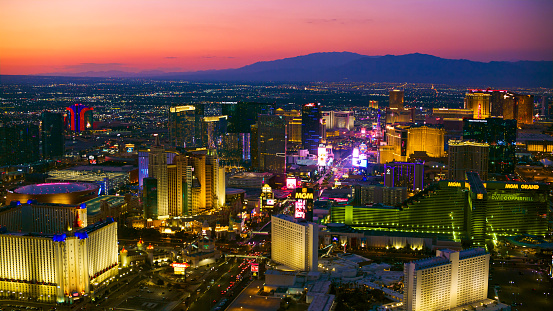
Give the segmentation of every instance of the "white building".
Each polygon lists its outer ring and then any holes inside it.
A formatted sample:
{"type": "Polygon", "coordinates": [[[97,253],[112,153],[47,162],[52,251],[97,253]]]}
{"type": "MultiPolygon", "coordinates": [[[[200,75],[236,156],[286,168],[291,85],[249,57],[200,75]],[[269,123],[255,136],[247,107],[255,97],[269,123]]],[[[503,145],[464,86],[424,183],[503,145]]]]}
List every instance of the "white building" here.
{"type": "Polygon", "coordinates": [[[290,216],[281,214],[282,215],[272,216],[271,225],[272,238],[271,243],[271,259],[275,262],[294,270],[307,271],[317,271],[318,267],[318,225],[304,221],[299,221],[290,216]]]}
{"type": "Polygon", "coordinates": [[[489,264],[490,254],[481,248],[460,251],[446,250],[438,250],[435,257],[404,264],[404,301],[405,310],[410,311],[414,310],[428,311],[449,310],[456,307],[487,299],[488,285],[489,264]]]}

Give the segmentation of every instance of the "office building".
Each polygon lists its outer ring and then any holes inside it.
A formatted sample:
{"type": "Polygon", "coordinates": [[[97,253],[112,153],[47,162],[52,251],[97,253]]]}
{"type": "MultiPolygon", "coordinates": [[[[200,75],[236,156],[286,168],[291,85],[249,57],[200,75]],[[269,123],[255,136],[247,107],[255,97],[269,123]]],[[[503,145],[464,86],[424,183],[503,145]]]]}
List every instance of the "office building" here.
{"type": "Polygon", "coordinates": [[[421,191],[424,187],[424,163],[396,162],[384,164],[384,183],[386,187],[404,187],[411,191],[421,191]]]}
{"type": "Polygon", "coordinates": [[[32,299],[39,302],[72,302],[74,298],[89,296],[93,298],[101,294],[106,284],[104,281],[118,274],[117,223],[111,218],[87,226],[85,217],[83,222],[78,218],[70,219],[77,215],[86,214],[86,208],[45,205],[41,204],[22,204],[15,207],[9,206],[0,210],[0,267],[0,297],[7,299],[32,299]],[[71,231],[61,230],[65,226],[67,221],[75,222],[77,226],[72,226],[71,231]],[[13,217],[6,223],[5,214],[20,215],[20,217],[13,217]],[[11,230],[6,226],[32,230],[30,231],[11,230]],[[36,217],[30,222],[24,217],[36,217]],[[44,230],[41,234],[34,230],[44,230]]]}
{"type": "Polygon", "coordinates": [[[484,184],[475,173],[468,172],[466,177],[471,176],[467,181],[442,181],[428,186],[423,190],[398,205],[392,206],[375,205],[371,206],[335,206],[330,209],[330,222],[344,223],[358,229],[369,230],[396,231],[433,234],[457,241],[464,240],[478,246],[484,246],[486,242],[496,240],[501,236],[513,236],[525,233],[542,236],[547,234],[547,200],[549,188],[547,184],[488,181],[484,184]]]}
{"type": "Polygon", "coordinates": [[[51,159],[63,157],[65,150],[64,146],[65,142],[64,133],[64,119],[62,114],[45,111],[41,115],[41,129],[42,151],[42,157],[45,159],[51,159]]]}
{"type": "Polygon", "coordinates": [[[482,180],[488,180],[488,165],[489,145],[485,143],[481,143],[457,140],[450,140],[448,144],[449,145],[448,158],[448,179],[455,180],[464,180],[466,171],[477,172],[482,180]]]}
{"type": "Polygon", "coordinates": [[[491,95],[487,93],[481,92],[473,92],[465,94],[464,108],[467,109],[472,110],[474,119],[485,119],[491,117],[491,105],[490,103],[491,95]]]}
{"type": "Polygon", "coordinates": [[[285,173],[286,169],[286,158],[287,132],[286,121],[284,117],[279,115],[259,115],[258,117],[256,133],[257,133],[256,142],[257,150],[252,166],[259,170],[276,173],[285,173]]]}
{"type": "Polygon", "coordinates": [[[321,142],[322,138],[322,120],[321,103],[309,103],[302,106],[302,141],[303,149],[307,149],[310,154],[317,155],[318,147],[321,142]]]}
{"type": "MultiPolygon", "coordinates": [[[[397,125],[399,126],[388,126],[386,132],[386,139],[388,146],[393,146],[392,159],[385,159],[401,162],[405,162],[413,154],[418,151],[424,152],[430,157],[445,157],[444,144],[444,136],[445,132],[441,127],[435,126],[409,126],[397,125]]],[[[383,158],[381,155],[381,163],[383,158]]]]}
{"type": "Polygon", "coordinates": [[[271,216],[271,259],[278,264],[283,265],[287,268],[300,271],[317,271],[318,267],[318,224],[298,220],[287,215],[281,214],[276,216],[271,216]]]}
{"type": "Polygon", "coordinates": [[[12,165],[36,162],[40,160],[39,145],[40,147],[39,127],[36,125],[31,123],[21,124],[4,124],[0,123],[0,166],[12,165]]]}
{"type": "Polygon", "coordinates": [[[404,264],[404,295],[403,304],[406,311],[435,311],[448,310],[471,303],[485,300],[487,298],[490,255],[482,247],[460,251],[453,251],[448,249],[437,250],[436,257],[420,260],[404,264]]]}
{"type": "Polygon", "coordinates": [[[82,132],[93,129],[93,108],[86,106],[82,104],[75,104],[71,106],[66,108],[67,114],[67,119],[66,121],[68,129],[74,132],[82,132]]]}
{"type": "Polygon", "coordinates": [[[389,106],[390,108],[399,109],[403,109],[404,107],[404,91],[400,90],[391,90],[389,93],[389,106]]]}
{"type": "Polygon", "coordinates": [[[517,129],[517,124],[516,120],[508,120],[497,118],[488,118],[484,120],[475,120],[465,119],[463,126],[463,140],[481,143],[485,143],[489,145],[488,167],[488,173],[505,175],[514,173],[515,165],[515,152],[517,129]]]}
{"type": "Polygon", "coordinates": [[[169,216],[168,201],[169,203],[168,192],[168,181],[167,158],[164,147],[160,145],[159,136],[156,136],[154,146],[152,146],[149,153],[148,176],[157,179],[157,207],[158,217],[165,217],[169,216]]]}

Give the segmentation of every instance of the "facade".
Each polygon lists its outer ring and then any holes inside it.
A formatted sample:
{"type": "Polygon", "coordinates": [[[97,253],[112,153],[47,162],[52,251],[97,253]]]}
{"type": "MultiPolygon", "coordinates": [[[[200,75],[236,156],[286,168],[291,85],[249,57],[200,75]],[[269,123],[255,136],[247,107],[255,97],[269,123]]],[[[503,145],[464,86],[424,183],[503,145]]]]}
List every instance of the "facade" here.
{"type": "Polygon", "coordinates": [[[149,160],[148,171],[149,177],[155,178],[157,181],[157,207],[158,217],[165,217],[169,216],[169,210],[168,205],[169,201],[168,196],[168,181],[167,158],[164,147],[159,144],[159,138],[160,137],[156,136],[156,141],[155,145],[151,147],[149,155],[149,160]]]}
{"type": "Polygon", "coordinates": [[[317,224],[297,220],[287,215],[280,214],[276,216],[271,216],[271,259],[275,262],[294,270],[307,271],[317,271],[318,267],[318,233],[319,229],[317,224]]]}
{"type": "Polygon", "coordinates": [[[512,119],[508,120],[497,118],[489,118],[484,120],[475,120],[465,119],[463,126],[463,140],[481,143],[485,143],[489,145],[488,165],[488,174],[510,174],[514,173],[516,156],[515,152],[517,129],[517,125],[516,120],[512,119]]]}
{"type": "Polygon", "coordinates": [[[330,211],[330,222],[346,224],[362,230],[396,231],[435,234],[456,241],[467,240],[478,246],[484,246],[487,241],[495,240],[500,236],[511,236],[525,233],[533,235],[543,236],[547,234],[547,198],[549,186],[545,184],[488,181],[484,184],[476,177],[468,181],[442,181],[428,186],[422,191],[404,201],[401,205],[391,206],[385,206],[376,204],[371,206],[333,206],[330,211]]]}
{"type": "MultiPolygon", "coordinates": [[[[504,90],[469,90],[469,94],[476,94],[481,97],[488,97],[490,104],[490,117],[497,117],[505,119],[513,119],[517,120],[517,126],[520,127],[521,125],[533,123],[534,97],[533,95],[528,95],[518,94],[504,90]]],[[[473,117],[479,119],[481,118],[473,117]]]]}
{"type": "Polygon", "coordinates": [[[310,154],[317,155],[318,147],[321,142],[322,138],[322,129],[321,118],[322,120],[321,103],[309,103],[302,106],[302,141],[303,149],[308,149],[310,154]]]}
{"type": "Polygon", "coordinates": [[[301,143],[302,136],[301,134],[302,120],[300,111],[296,110],[286,111],[280,108],[275,111],[275,115],[284,116],[286,121],[287,131],[286,135],[287,135],[288,142],[293,143],[301,143]]]}
{"type": "Polygon", "coordinates": [[[403,303],[406,311],[434,311],[449,310],[464,305],[487,299],[490,255],[482,247],[460,251],[444,250],[438,250],[435,257],[404,264],[404,295],[403,303]]]}
{"type": "Polygon", "coordinates": [[[379,203],[389,206],[393,206],[401,203],[407,199],[407,187],[389,187],[378,185],[369,185],[367,186],[354,186],[353,199],[353,205],[357,206],[370,205],[374,204],[379,203]]]}
{"type": "Polygon", "coordinates": [[[111,217],[103,221],[72,232],[57,234],[31,234],[19,232],[15,233],[9,231],[4,228],[0,230],[0,294],[3,298],[12,299],[23,297],[29,297],[41,302],[70,302],[75,297],[90,295],[93,291],[97,293],[105,285],[104,281],[118,274],[117,224],[111,217]]]}
{"type": "Polygon", "coordinates": [[[403,109],[404,107],[404,91],[400,90],[391,90],[389,93],[389,107],[392,108],[399,109],[403,109]]]}
{"type": "Polygon", "coordinates": [[[283,116],[275,115],[259,115],[257,125],[257,164],[252,161],[252,165],[261,171],[265,171],[277,173],[284,173],[286,170],[286,158],[287,132],[286,121],[283,116]]]}
{"type": "Polygon", "coordinates": [[[0,166],[12,165],[36,162],[40,159],[39,145],[40,147],[39,127],[36,125],[31,123],[23,124],[4,124],[0,123],[0,166]]]}
{"type": "Polygon", "coordinates": [[[62,114],[45,111],[41,115],[41,126],[42,148],[42,157],[45,159],[50,159],[62,157],[64,156],[65,149],[64,124],[64,119],[62,114]]]}
{"type": "Polygon", "coordinates": [[[384,164],[384,183],[386,187],[405,187],[411,191],[421,191],[424,187],[424,163],[396,162],[391,163],[384,164]]]}
{"type": "Polygon", "coordinates": [[[157,180],[154,178],[148,177],[143,179],[143,192],[142,194],[143,198],[143,202],[144,218],[148,218],[153,219],[157,218],[158,214],[157,209],[157,180]]]}
{"type": "Polygon", "coordinates": [[[485,143],[481,143],[456,140],[449,140],[448,163],[449,166],[448,171],[448,179],[455,180],[464,180],[466,171],[470,171],[478,173],[482,180],[488,180],[488,165],[489,145],[485,143]]]}
{"type": "Polygon", "coordinates": [[[246,102],[223,102],[221,106],[222,115],[226,115],[228,119],[227,133],[250,133],[251,126],[257,122],[257,116],[260,114],[273,114],[274,106],[273,104],[246,102]]]}
{"type": "Polygon", "coordinates": [[[326,111],[322,113],[322,117],[326,122],[326,130],[342,129],[353,130],[355,117],[353,111],[326,111]]]}
{"type": "Polygon", "coordinates": [[[491,95],[487,93],[481,92],[472,92],[466,94],[465,98],[464,107],[466,109],[472,110],[474,119],[485,119],[491,117],[491,105],[490,103],[491,95]]]}
{"type": "MultiPolygon", "coordinates": [[[[444,146],[444,136],[445,132],[441,127],[419,126],[400,126],[388,126],[386,132],[386,139],[388,146],[393,146],[392,160],[394,161],[405,162],[413,154],[418,151],[424,152],[431,157],[442,157],[445,155],[444,146]]],[[[384,157],[381,156],[381,162],[384,157]]]]}
{"type": "Polygon", "coordinates": [[[202,147],[201,134],[201,123],[204,113],[203,104],[199,104],[195,105],[187,105],[170,107],[169,112],[169,134],[172,147],[180,147],[184,148],[189,147],[202,147]]]}
{"type": "Polygon", "coordinates": [[[67,113],[67,123],[68,129],[74,132],[83,132],[89,130],[93,128],[93,108],[86,106],[82,104],[75,104],[66,108],[67,113]]]}

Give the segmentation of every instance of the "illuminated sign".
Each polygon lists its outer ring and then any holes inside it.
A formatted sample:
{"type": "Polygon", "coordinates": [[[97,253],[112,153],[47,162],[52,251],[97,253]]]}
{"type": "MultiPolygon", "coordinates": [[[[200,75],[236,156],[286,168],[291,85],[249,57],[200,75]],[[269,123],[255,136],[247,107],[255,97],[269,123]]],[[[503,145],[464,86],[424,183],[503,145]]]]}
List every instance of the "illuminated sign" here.
{"type": "Polygon", "coordinates": [[[521,184],[521,189],[530,190],[535,190],[539,189],[539,185],[531,185],[523,184],[522,186],[521,184]]]}
{"type": "Polygon", "coordinates": [[[297,200],[295,203],[295,210],[294,217],[297,218],[305,219],[306,207],[306,201],[304,200],[297,200]]]}
{"type": "Polygon", "coordinates": [[[519,194],[496,194],[492,194],[492,195],[488,197],[492,199],[490,200],[505,201],[526,201],[530,202],[535,201],[533,197],[526,196],[522,196],[519,194]]]}
{"type": "Polygon", "coordinates": [[[177,263],[175,262],[170,265],[174,268],[180,268],[185,269],[189,267],[190,265],[187,263],[177,263]]]}
{"type": "Polygon", "coordinates": [[[318,166],[326,166],[327,156],[326,147],[323,145],[322,145],[318,147],[318,166]]]}
{"type": "Polygon", "coordinates": [[[296,188],[296,184],[297,182],[295,177],[288,177],[286,181],[287,189],[294,189],[296,188]]]}
{"type": "Polygon", "coordinates": [[[259,264],[257,263],[252,263],[251,266],[251,272],[259,272],[259,264]]]}
{"type": "Polygon", "coordinates": [[[274,199],[267,199],[266,204],[267,205],[274,205],[275,201],[274,199]]]}
{"type": "MultiPolygon", "coordinates": [[[[301,192],[296,192],[295,195],[295,199],[310,199],[312,200],[314,198],[313,193],[301,192]]],[[[301,189],[305,189],[307,188],[303,188],[301,189]]]]}
{"type": "Polygon", "coordinates": [[[448,187],[461,187],[461,183],[459,182],[448,182],[448,187]]]}
{"type": "MultiPolygon", "coordinates": [[[[539,185],[523,184],[521,186],[520,184],[520,189],[525,190],[537,190],[539,189],[539,185]]],[[[505,184],[505,189],[519,189],[519,184],[505,184]]]]}

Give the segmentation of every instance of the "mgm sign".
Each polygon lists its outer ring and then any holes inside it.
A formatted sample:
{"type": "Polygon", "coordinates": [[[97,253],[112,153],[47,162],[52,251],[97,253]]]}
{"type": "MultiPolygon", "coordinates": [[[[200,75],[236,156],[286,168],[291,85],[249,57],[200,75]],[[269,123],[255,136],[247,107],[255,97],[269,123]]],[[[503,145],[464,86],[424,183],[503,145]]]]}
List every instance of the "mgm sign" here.
{"type": "Polygon", "coordinates": [[[294,217],[304,219],[312,221],[313,210],[314,194],[313,188],[296,188],[293,198],[296,199],[294,217]]]}

